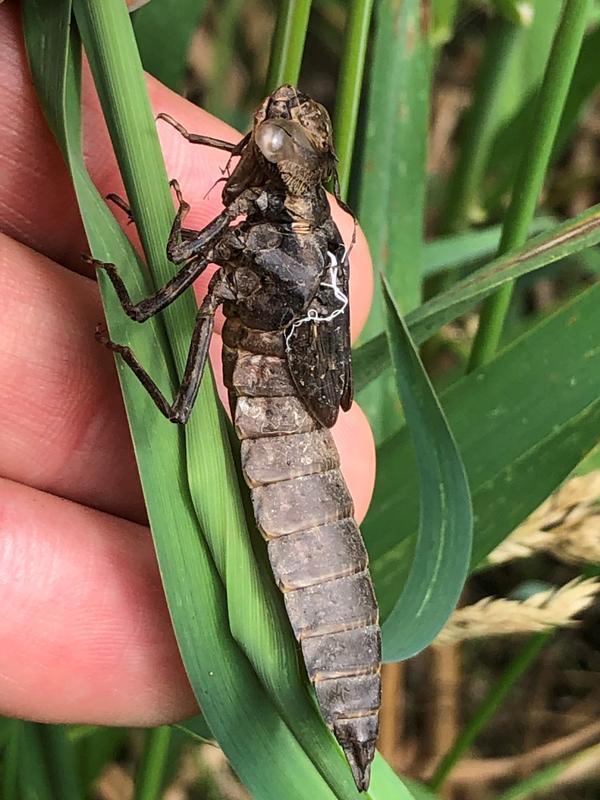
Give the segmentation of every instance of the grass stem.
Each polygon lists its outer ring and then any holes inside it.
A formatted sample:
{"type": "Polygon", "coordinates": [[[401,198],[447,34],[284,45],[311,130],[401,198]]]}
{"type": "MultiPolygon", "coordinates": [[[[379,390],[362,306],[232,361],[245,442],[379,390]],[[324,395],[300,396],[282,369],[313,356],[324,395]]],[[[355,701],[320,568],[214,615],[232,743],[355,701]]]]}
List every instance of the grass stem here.
{"type": "Polygon", "coordinates": [[[173,206],[167,183],[167,176],[157,135],[154,119],[145,84],[142,66],[126,6],[116,0],[74,0],[73,6],[78,26],[85,46],[113,145],[148,265],[158,270],[161,264],[166,271],[165,243],[173,216],[173,206]]]}
{"type": "Polygon", "coordinates": [[[500,677],[493,685],[471,719],[465,725],[451,748],[439,764],[429,784],[431,789],[436,793],[440,790],[450,773],[478,736],[481,730],[498,708],[510,691],[544,646],[553,632],[544,632],[531,637],[500,677]]]}
{"type": "Polygon", "coordinates": [[[165,780],[165,774],[168,767],[168,759],[170,746],[174,730],[168,726],[163,726],[147,731],[143,751],[136,774],[134,800],[160,800],[165,780]]]}
{"type": "Polygon", "coordinates": [[[521,38],[522,28],[501,18],[496,18],[492,23],[471,106],[465,117],[461,132],[458,156],[448,187],[443,228],[446,234],[458,233],[465,229],[476,211],[478,195],[497,124],[497,115],[493,112],[498,106],[508,73],[508,68],[521,38]]]}
{"type": "Polygon", "coordinates": [[[349,185],[358,113],[361,95],[373,0],[352,0],[348,13],[335,107],[334,126],[336,152],[339,160],[339,178],[342,198],[346,199],[349,185]]]}
{"type": "Polygon", "coordinates": [[[277,21],[272,43],[265,94],[269,93],[282,84],[287,83],[296,85],[299,77],[311,5],[311,0],[284,0],[277,15],[277,21]]]}
{"type": "MultiPolygon", "coordinates": [[[[516,248],[525,242],[541,189],[583,36],[590,6],[590,0],[571,0],[564,5],[561,19],[549,55],[545,73],[536,103],[535,124],[530,137],[525,146],[515,182],[512,199],[504,223],[498,255],[516,248]]],[[[505,286],[487,300],[482,307],[478,331],[472,349],[469,365],[470,371],[490,361],[498,349],[513,287],[512,283],[505,286]]]]}

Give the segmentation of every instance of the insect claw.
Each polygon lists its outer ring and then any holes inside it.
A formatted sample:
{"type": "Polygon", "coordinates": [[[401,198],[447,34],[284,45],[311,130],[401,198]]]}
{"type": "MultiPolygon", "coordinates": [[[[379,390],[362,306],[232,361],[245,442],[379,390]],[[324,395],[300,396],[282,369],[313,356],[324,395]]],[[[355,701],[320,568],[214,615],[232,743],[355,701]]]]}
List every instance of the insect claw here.
{"type": "Polygon", "coordinates": [[[180,205],[183,206],[189,206],[186,202],[183,197],[179,183],[176,179],[171,179],[169,182],[170,187],[172,188],[180,205]]]}
{"type": "MultiPolygon", "coordinates": [[[[207,199],[210,194],[217,185],[222,182],[226,182],[229,178],[224,176],[216,180],[210,187],[205,194],[203,199],[207,199]]],[[[224,173],[224,170],[221,171],[224,173]]]]}
{"type": "Polygon", "coordinates": [[[155,118],[155,122],[160,120],[166,122],[177,130],[178,132],[187,137],[189,135],[187,130],[178,122],[172,117],[164,112],[160,112],[155,118]]]}
{"type": "Polygon", "coordinates": [[[127,215],[128,219],[128,225],[134,222],[133,215],[131,209],[127,204],[125,200],[115,193],[108,193],[105,199],[115,204],[119,208],[127,215]]]}
{"type": "Polygon", "coordinates": [[[91,255],[86,254],[82,254],[81,258],[83,262],[89,264],[96,270],[103,270],[108,273],[114,272],[116,271],[113,264],[101,261],[92,257],[91,255]]]}
{"type": "Polygon", "coordinates": [[[177,212],[180,220],[180,222],[190,209],[190,205],[185,201],[178,182],[176,179],[172,179],[169,184],[175,193],[179,208],[177,212]]]}

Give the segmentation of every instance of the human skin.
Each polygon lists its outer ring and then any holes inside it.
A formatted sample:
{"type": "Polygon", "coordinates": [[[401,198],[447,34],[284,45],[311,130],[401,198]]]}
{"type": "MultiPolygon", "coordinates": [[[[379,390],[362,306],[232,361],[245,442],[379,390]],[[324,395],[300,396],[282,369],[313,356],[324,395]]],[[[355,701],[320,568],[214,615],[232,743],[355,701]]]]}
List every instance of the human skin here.
{"type": "MultiPolygon", "coordinates": [[[[0,479],[0,714],[49,721],[152,726],[189,716],[197,710],[171,630],[154,555],[112,355],[95,342],[94,327],[103,317],[94,276],[80,258],[88,250],[70,180],[59,152],[39,110],[27,68],[16,4],[9,2],[0,7],[0,479]]],[[[192,209],[185,224],[198,229],[214,217],[221,207],[218,189],[208,194],[228,154],[189,144],[169,126],[159,123],[158,128],[169,176],[177,178],[192,209]]],[[[361,520],[370,499],[374,478],[374,447],[367,423],[356,403],[334,428],[345,474],[361,520]]],[[[88,167],[101,193],[124,192],[88,75],[84,82],[85,151],[88,167]]],[[[240,135],[148,77],[148,87],[154,110],[169,113],[192,131],[235,141],[240,135]]],[[[371,263],[361,231],[351,257],[351,293],[353,337],[365,323],[372,292],[371,263]]],[[[348,241],[353,222],[336,208],[334,215],[348,241]]],[[[209,275],[195,285],[196,294],[203,296],[209,275]]],[[[220,342],[217,333],[211,355],[216,356],[220,342]]],[[[219,360],[212,359],[218,376],[219,360]]],[[[115,211],[124,226],[124,214],[115,211]]]]}

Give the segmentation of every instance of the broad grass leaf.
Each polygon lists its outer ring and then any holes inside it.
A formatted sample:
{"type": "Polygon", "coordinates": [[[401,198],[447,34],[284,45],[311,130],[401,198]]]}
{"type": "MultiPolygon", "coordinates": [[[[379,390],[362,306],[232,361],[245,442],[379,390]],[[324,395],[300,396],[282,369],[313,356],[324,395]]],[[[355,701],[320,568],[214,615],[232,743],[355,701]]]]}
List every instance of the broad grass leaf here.
{"type": "MultiPolygon", "coordinates": [[[[577,253],[600,242],[600,204],[556,227],[529,240],[523,247],[499,257],[455,284],[451,289],[436,296],[406,316],[406,322],[415,344],[421,344],[443,326],[471,308],[506,283],[562,259],[577,253]]],[[[356,385],[360,390],[390,365],[385,336],[380,335],[366,342],[355,350],[353,359],[356,385]]]]}
{"type": "MultiPolygon", "coordinates": [[[[385,281],[384,296],[387,311],[389,347],[397,386],[415,451],[420,485],[420,520],[414,556],[406,582],[382,626],[383,656],[386,661],[402,660],[416,654],[433,640],[454,609],[468,573],[472,535],[472,515],[468,483],[458,450],[434,391],[385,281]]],[[[401,513],[396,520],[397,527],[402,527],[403,521],[401,513]]]]}
{"type": "MultiPolygon", "coordinates": [[[[600,285],[594,285],[509,346],[494,361],[461,379],[441,395],[441,402],[458,445],[468,475],[474,512],[473,568],[555,489],[600,439],[600,348],[598,344],[598,310],[600,302],[600,285]]],[[[418,490],[409,431],[405,426],[378,450],[378,471],[373,503],[362,528],[371,556],[371,566],[383,618],[390,612],[409,571],[419,517],[418,490]],[[398,519],[403,519],[404,540],[398,540],[398,519]]]]}

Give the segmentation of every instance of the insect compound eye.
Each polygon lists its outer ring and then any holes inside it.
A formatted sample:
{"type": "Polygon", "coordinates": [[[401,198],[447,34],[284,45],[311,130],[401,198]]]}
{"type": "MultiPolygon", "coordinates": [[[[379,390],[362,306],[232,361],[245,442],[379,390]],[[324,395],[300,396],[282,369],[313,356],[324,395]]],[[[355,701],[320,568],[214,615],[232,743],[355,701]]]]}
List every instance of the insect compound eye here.
{"type": "Polygon", "coordinates": [[[257,145],[267,160],[275,163],[286,157],[289,153],[291,143],[289,135],[282,127],[267,121],[260,125],[256,131],[255,138],[257,145]]]}

